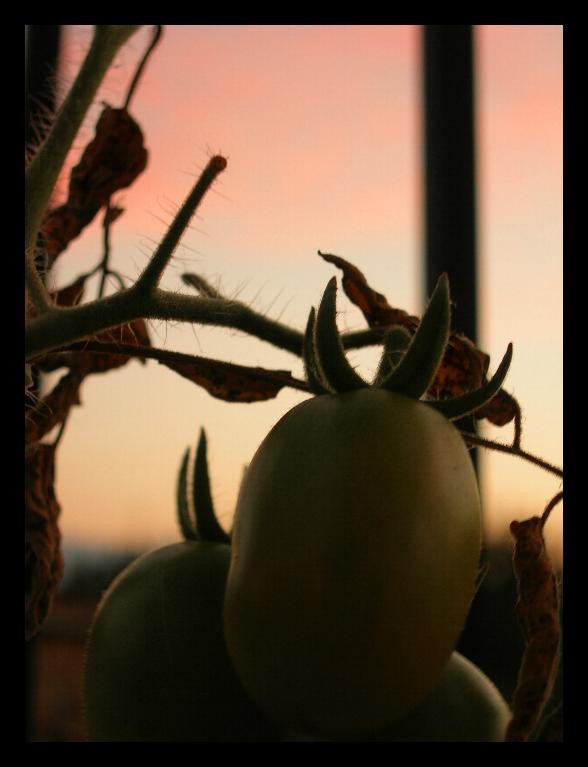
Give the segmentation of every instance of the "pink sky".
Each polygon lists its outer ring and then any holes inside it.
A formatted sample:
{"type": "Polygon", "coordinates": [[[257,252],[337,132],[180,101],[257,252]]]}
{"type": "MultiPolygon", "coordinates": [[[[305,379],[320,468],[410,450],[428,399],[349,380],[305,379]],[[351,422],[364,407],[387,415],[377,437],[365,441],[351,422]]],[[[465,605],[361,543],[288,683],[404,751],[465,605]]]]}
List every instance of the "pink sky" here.
{"type": "MultiPolygon", "coordinates": [[[[334,270],[316,256],[317,248],[337,253],[355,263],[392,304],[420,314],[424,297],[421,292],[422,214],[419,43],[419,27],[168,26],[147,68],[130,110],[143,127],[151,157],[146,171],[120,198],[127,212],[113,227],[114,263],[130,278],[135,277],[210,153],[224,152],[229,166],[203,204],[163,281],[166,288],[188,291],[179,281],[182,270],[199,272],[231,294],[301,329],[334,270]]],[[[562,464],[562,28],[536,25],[476,27],[479,208],[479,254],[481,281],[480,345],[491,354],[493,368],[510,340],[514,343],[514,362],[506,384],[524,406],[524,447],[552,462],[562,464]]],[[[64,536],[75,542],[154,546],[179,539],[174,517],[174,482],[183,450],[194,443],[200,425],[208,430],[213,488],[220,516],[229,527],[242,468],[273,423],[303,396],[290,390],[259,406],[221,403],[160,366],[131,364],[121,370],[87,381],[60,448],[58,478],[64,536]]],[[[504,533],[511,518],[536,515],[559,488],[558,480],[509,456],[483,456],[482,484],[488,531],[493,536],[504,533]]],[[[175,327],[154,322],[151,333],[157,346],[301,373],[300,361],[259,341],[222,329],[175,327]]],[[[134,35],[100,97],[118,106],[150,33],[147,28],[134,35]]],[[[57,278],[61,285],[97,262],[101,250],[96,226],[63,256],[57,278]]],[[[65,81],[88,43],[88,29],[69,29],[65,81]]],[[[361,314],[342,297],[339,307],[340,328],[362,328],[361,314]]],[[[550,546],[559,549],[562,511],[558,508],[550,522],[550,546]]],[[[351,355],[367,372],[375,361],[373,349],[351,355]]],[[[76,144],[81,149],[92,135],[97,105],[76,144]]],[[[503,441],[511,439],[509,428],[484,432],[503,441]]]]}

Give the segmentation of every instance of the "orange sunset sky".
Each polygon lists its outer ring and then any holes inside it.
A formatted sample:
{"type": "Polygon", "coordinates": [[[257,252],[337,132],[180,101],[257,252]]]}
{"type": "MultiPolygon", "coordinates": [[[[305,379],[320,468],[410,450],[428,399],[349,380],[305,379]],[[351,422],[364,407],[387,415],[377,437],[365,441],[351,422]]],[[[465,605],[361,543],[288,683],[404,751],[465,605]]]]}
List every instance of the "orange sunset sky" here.
{"type": "MultiPolygon", "coordinates": [[[[205,199],[165,275],[162,287],[189,293],[179,278],[183,271],[199,272],[228,296],[235,296],[272,317],[301,329],[335,269],[316,255],[317,249],[335,253],[356,264],[392,305],[420,315],[424,303],[422,179],[421,28],[417,26],[183,26],[167,26],[131,104],[131,112],[143,128],[150,159],[146,171],[114,200],[126,210],[112,228],[112,265],[130,280],[136,278],[201,169],[213,152],[227,156],[228,166],[205,199]]],[[[563,461],[562,176],[562,26],[476,26],[476,112],[478,193],[479,345],[490,354],[492,372],[511,340],[515,355],[505,386],[523,406],[523,448],[561,466],[563,461]]],[[[306,394],[287,389],[266,404],[225,404],[153,361],[143,366],[134,360],[122,369],[87,379],[82,388],[82,406],[73,410],[58,452],[57,493],[63,509],[61,523],[65,544],[152,547],[179,540],[174,499],[176,476],[184,449],[194,443],[201,425],[207,430],[212,488],[220,520],[229,528],[243,468],[273,424],[306,394]]],[[[511,456],[486,452],[480,458],[482,495],[488,537],[507,536],[509,520],[538,514],[560,487],[559,479],[511,456]]],[[[151,341],[158,347],[303,374],[300,360],[261,341],[226,329],[152,322],[151,341]]],[[[92,136],[101,100],[120,107],[135,68],[153,32],[147,26],[134,35],[119,56],[75,144],[74,160],[92,136]]],[[[98,263],[102,253],[100,223],[96,223],[59,258],[53,281],[60,287],[98,263]]],[[[60,84],[70,84],[91,37],[91,27],[66,27],[60,84]]],[[[339,329],[364,328],[361,313],[339,294],[339,329]]],[[[553,512],[546,531],[551,552],[560,557],[563,508],[553,512]]],[[[379,355],[370,349],[350,353],[350,360],[369,376],[379,355]]],[[[513,429],[482,427],[482,435],[508,443],[513,429]]]]}

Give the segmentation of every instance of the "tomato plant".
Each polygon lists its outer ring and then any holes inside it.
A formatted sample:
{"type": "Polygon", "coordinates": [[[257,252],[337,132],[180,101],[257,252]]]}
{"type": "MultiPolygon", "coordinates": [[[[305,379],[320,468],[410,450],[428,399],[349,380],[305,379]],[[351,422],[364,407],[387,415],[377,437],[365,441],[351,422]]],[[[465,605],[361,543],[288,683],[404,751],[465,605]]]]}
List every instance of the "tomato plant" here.
{"type": "Polygon", "coordinates": [[[259,447],[244,478],[236,509],[231,566],[225,602],[225,629],[229,653],[246,689],[267,715],[297,731],[335,737],[348,736],[383,727],[412,710],[439,682],[465,621],[474,592],[481,542],[479,493],[475,474],[463,439],[445,414],[456,417],[474,408],[500,386],[510,361],[510,349],[493,379],[482,390],[440,402],[421,401],[440,362],[448,335],[450,302],[447,281],[441,279],[414,338],[398,358],[387,354],[379,386],[367,386],[345,359],[335,325],[335,283],[329,284],[315,320],[311,314],[305,355],[310,378],[321,393],[295,407],[279,421],[259,447]]]}
{"type": "MultiPolygon", "coordinates": [[[[225,586],[230,560],[228,538],[215,520],[210,502],[202,435],[198,452],[195,484],[196,514],[200,521],[199,530],[190,524],[182,491],[179,500],[181,525],[187,540],[144,554],[118,576],[105,594],[95,616],[87,649],[85,690],[87,723],[90,740],[129,741],[250,741],[276,739],[277,732],[249,699],[231,665],[224,642],[222,615],[225,586]]],[[[180,476],[185,479],[186,455],[180,476]]]]}

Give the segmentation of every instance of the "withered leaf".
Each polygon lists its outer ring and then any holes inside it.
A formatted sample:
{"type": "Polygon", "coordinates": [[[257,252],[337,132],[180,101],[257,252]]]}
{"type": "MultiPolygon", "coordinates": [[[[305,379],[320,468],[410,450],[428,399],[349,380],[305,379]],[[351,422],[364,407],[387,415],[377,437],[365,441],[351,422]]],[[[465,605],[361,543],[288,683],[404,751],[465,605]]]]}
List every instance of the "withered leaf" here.
{"type": "Polygon", "coordinates": [[[124,208],[118,206],[110,205],[107,209],[104,218],[104,223],[109,225],[116,221],[124,212],[124,208]]]}
{"type": "Polygon", "coordinates": [[[103,373],[122,366],[135,356],[144,365],[144,360],[140,355],[132,354],[134,347],[150,347],[151,343],[146,324],[143,319],[138,319],[124,325],[99,333],[89,342],[78,342],[57,351],[50,352],[34,361],[39,369],[45,372],[50,372],[62,367],[67,367],[81,376],[89,375],[93,373],[103,373]],[[114,346],[122,348],[120,352],[114,350],[114,346]],[[129,349],[129,353],[122,350],[125,346],[129,349]]]}
{"type": "MultiPolygon", "coordinates": [[[[83,275],[67,286],[55,292],[49,293],[57,305],[62,306],[73,306],[79,303],[83,296],[87,275],[83,275]]],[[[31,301],[26,305],[26,321],[31,320],[37,316],[37,310],[31,301]]]]}
{"type": "Polygon", "coordinates": [[[318,251],[319,255],[326,261],[333,264],[343,272],[342,285],[347,296],[361,311],[370,327],[386,327],[392,325],[402,325],[414,333],[414,325],[418,323],[418,318],[410,316],[406,311],[394,308],[390,306],[385,296],[371,288],[362,272],[355,266],[341,257],[331,254],[326,254],[318,251]]]}
{"type": "Polygon", "coordinates": [[[39,440],[48,433],[58,424],[64,421],[73,405],[80,404],[79,391],[83,376],[73,371],[65,374],[48,394],[26,409],[25,420],[25,443],[29,444],[39,440]]]}
{"type": "Polygon", "coordinates": [[[533,517],[522,522],[513,521],[509,528],[515,540],[513,563],[517,584],[518,593],[517,612],[521,621],[526,642],[512,705],[513,715],[506,732],[506,741],[526,741],[539,723],[542,714],[552,692],[558,668],[560,633],[558,588],[554,571],[546,550],[543,534],[543,518],[533,517]]]}
{"type": "Polygon", "coordinates": [[[73,306],[78,304],[83,297],[87,275],[83,275],[75,280],[74,282],[56,292],[53,296],[56,303],[61,306],[73,306]]]}
{"type": "Polygon", "coordinates": [[[25,447],[25,636],[27,640],[36,634],[49,612],[53,598],[56,593],[62,578],[64,568],[61,547],[61,538],[58,522],[60,507],[54,492],[55,468],[55,447],[51,445],[35,443],[25,447]]]}
{"type": "Polygon", "coordinates": [[[289,371],[269,370],[259,367],[249,367],[207,358],[154,348],[146,345],[129,344],[122,341],[100,341],[78,342],[52,354],[49,361],[64,357],[70,361],[81,357],[95,368],[106,367],[111,359],[120,357],[126,361],[131,358],[154,359],[207,390],[213,396],[227,401],[240,402],[251,402],[267,400],[276,396],[282,388],[286,386],[307,392],[309,391],[307,382],[293,377],[289,371]],[[90,362],[92,357],[105,358],[106,362],[90,362]]]}
{"type": "Polygon", "coordinates": [[[80,161],[71,171],[68,200],[69,205],[76,210],[97,210],[106,204],[114,192],[129,186],[146,167],[148,155],[143,143],[143,135],[141,129],[125,108],[115,108],[105,106],[97,122],[95,136],[85,149],[80,161]]]}
{"type": "MultiPolygon", "coordinates": [[[[67,202],[48,213],[42,225],[42,243],[47,253],[49,267],[55,260],[94,218],[100,209],[107,204],[110,198],[116,191],[130,186],[146,166],[148,155],[143,143],[143,135],[139,126],[126,109],[105,106],[96,125],[95,136],[85,149],[79,163],[71,170],[67,202]]],[[[115,207],[111,216],[112,221],[120,215],[121,209],[115,207]]]]}
{"type": "Polygon", "coordinates": [[[47,263],[49,267],[53,264],[56,258],[67,248],[70,243],[80,235],[84,228],[92,222],[98,210],[77,210],[68,203],[64,204],[48,212],[41,227],[43,247],[47,255],[47,263]]]}
{"type": "MultiPolygon", "coordinates": [[[[97,343],[147,347],[151,344],[146,324],[143,319],[137,319],[124,325],[104,331],[96,335],[93,340],[97,343]]],[[[130,358],[128,354],[111,352],[100,354],[86,353],[82,351],[74,353],[74,360],[77,366],[84,370],[85,374],[96,373],[103,373],[122,366],[126,364],[130,358]]],[[[144,360],[139,358],[140,363],[144,364],[144,360]]]]}
{"type": "Polygon", "coordinates": [[[500,427],[510,423],[516,415],[519,407],[515,399],[507,392],[503,389],[500,389],[493,399],[474,413],[475,418],[480,419],[486,418],[493,424],[500,427]]]}
{"type": "MultiPolygon", "coordinates": [[[[428,391],[429,395],[437,399],[460,396],[479,387],[486,382],[490,359],[488,355],[476,347],[474,343],[463,334],[451,333],[445,354],[436,376],[428,391]]],[[[391,307],[384,295],[371,288],[362,272],[355,266],[341,257],[319,251],[319,255],[326,261],[333,264],[343,272],[342,285],[347,296],[361,311],[370,327],[400,325],[414,335],[420,320],[403,310],[391,307]]],[[[486,418],[495,425],[502,426],[514,419],[518,411],[516,401],[502,388],[496,397],[474,414],[477,419],[486,418]]]]}
{"type": "Polygon", "coordinates": [[[274,398],[285,385],[307,391],[306,384],[292,377],[288,371],[268,370],[258,367],[248,367],[201,357],[195,357],[185,361],[167,360],[158,360],[163,364],[202,387],[213,397],[232,402],[256,402],[274,398]]]}

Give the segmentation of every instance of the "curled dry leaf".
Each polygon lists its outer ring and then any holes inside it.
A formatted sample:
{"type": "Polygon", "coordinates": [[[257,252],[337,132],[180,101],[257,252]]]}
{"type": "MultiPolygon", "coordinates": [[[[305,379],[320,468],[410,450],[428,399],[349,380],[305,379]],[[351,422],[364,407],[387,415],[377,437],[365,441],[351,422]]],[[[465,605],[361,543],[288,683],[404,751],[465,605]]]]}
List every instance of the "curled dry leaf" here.
{"type": "Polygon", "coordinates": [[[522,522],[513,521],[509,527],[515,540],[513,562],[518,591],[517,612],[521,621],[525,638],[525,646],[512,705],[513,716],[506,733],[506,741],[526,741],[538,725],[545,706],[550,697],[558,670],[560,634],[558,590],[554,571],[546,550],[543,534],[543,518],[533,517],[522,522]]]}
{"type": "MultiPolygon", "coordinates": [[[[475,344],[463,334],[451,333],[445,354],[436,376],[428,392],[435,399],[460,396],[479,387],[486,382],[490,359],[488,355],[477,348],[475,344]]],[[[418,317],[409,315],[406,311],[391,307],[384,295],[371,288],[362,272],[352,264],[341,257],[319,251],[319,255],[326,261],[333,264],[343,272],[342,285],[347,296],[362,312],[370,327],[387,327],[393,325],[400,325],[414,335],[420,321],[418,317]]],[[[518,411],[517,402],[502,388],[496,397],[474,414],[476,418],[486,418],[495,425],[502,426],[514,419],[518,411]]]]}
{"type": "Polygon", "coordinates": [[[56,498],[54,489],[55,471],[55,446],[36,443],[26,447],[25,453],[25,636],[27,640],[36,634],[47,615],[63,574],[63,558],[61,548],[61,537],[58,525],[60,506],[56,498]]]}
{"type": "Polygon", "coordinates": [[[307,390],[306,384],[292,377],[288,371],[267,370],[259,367],[250,367],[199,357],[184,361],[158,360],[163,364],[202,387],[212,396],[226,401],[247,403],[267,400],[275,397],[284,386],[307,390]]]}
{"type": "Polygon", "coordinates": [[[42,226],[43,244],[48,256],[48,266],[52,265],[55,260],[94,218],[100,209],[107,204],[110,198],[116,191],[130,186],[146,166],[148,155],[143,143],[143,135],[139,126],[126,109],[105,106],[97,123],[95,137],[87,146],[78,164],[71,170],[67,202],[47,214],[42,226]]]}

